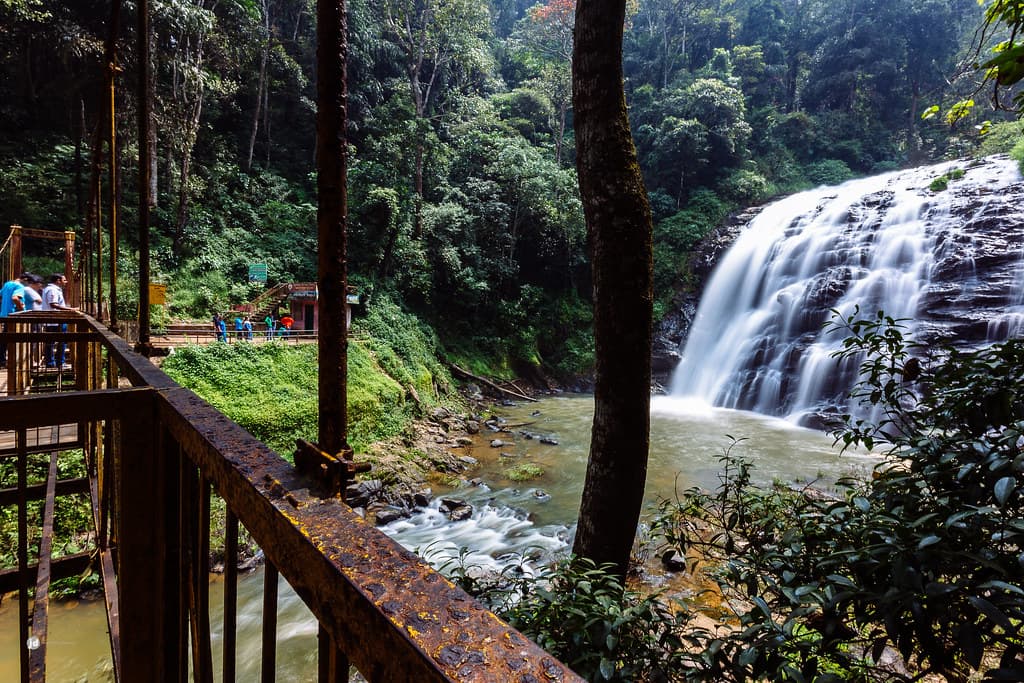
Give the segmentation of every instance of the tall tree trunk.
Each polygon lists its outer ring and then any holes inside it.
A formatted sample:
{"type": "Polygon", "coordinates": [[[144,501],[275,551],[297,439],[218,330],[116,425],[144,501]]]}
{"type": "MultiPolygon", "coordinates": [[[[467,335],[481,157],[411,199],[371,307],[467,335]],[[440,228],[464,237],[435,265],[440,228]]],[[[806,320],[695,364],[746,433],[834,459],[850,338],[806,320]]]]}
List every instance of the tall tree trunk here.
{"type": "Polygon", "coordinates": [[[150,48],[149,0],[136,0],[137,20],[136,37],[137,43],[138,63],[137,98],[139,171],[138,178],[138,225],[139,259],[138,290],[139,296],[138,319],[138,350],[148,356],[152,347],[150,340],[150,317],[149,313],[150,247],[149,239],[150,203],[149,199],[151,162],[150,154],[153,147],[147,142],[156,138],[151,132],[152,91],[150,48]]]}
{"type": "Polygon", "coordinates": [[[264,18],[264,30],[263,41],[256,93],[256,102],[253,114],[247,159],[246,170],[251,172],[255,145],[257,137],[263,100],[270,43],[269,26],[269,12],[268,3],[264,0],[262,4],[262,10],[264,18]]]}
{"type": "Polygon", "coordinates": [[[652,321],[652,231],[651,214],[628,122],[622,71],[622,42],[626,0],[582,0],[577,4],[573,64],[573,94],[579,183],[591,251],[596,361],[595,410],[590,453],[573,552],[601,564],[610,563],[621,577],[626,573],[642,504],[648,459],[652,321]]]}
{"type": "Polygon", "coordinates": [[[347,336],[345,308],[347,281],[346,231],[347,227],[346,162],[346,63],[347,49],[345,0],[317,0],[318,47],[317,52],[317,106],[318,278],[321,295],[318,341],[318,387],[319,399],[318,444],[323,451],[350,459],[353,453],[347,443],[347,336]]]}

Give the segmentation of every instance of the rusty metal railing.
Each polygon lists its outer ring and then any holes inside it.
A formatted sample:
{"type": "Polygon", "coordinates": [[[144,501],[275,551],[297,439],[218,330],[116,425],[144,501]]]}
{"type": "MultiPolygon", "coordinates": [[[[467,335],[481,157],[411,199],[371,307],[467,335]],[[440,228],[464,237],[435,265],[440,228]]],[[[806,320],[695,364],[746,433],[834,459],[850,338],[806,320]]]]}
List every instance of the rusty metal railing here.
{"type": "Polygon", "coordinates": [[[49,582],[93,564],[103,574],[115,674],[119,682],[206,680],[236,680],[238,534],[243,527],[266,556],[261,681],[279,680],[276,665],[277,575],[288,581],[319,624],[318,680],[348,681],[350,665],[371,681],[580,681],[573,673],[406,550],[361,519],[336,497],[320,498],[289,463],[136,353],[126,343],[87,315],[25,314],[0,335],[17,370],[7,374],[8,397],[0,404],[0,456],[18,459],[18,486],[0,491],[0,504],[19,507],[18,566],[0,571],[0,587],[16,585],[22,596],[22,681],[44,680],[49,582]],[[50,557],[54,510],[67,497],[90,491],[95,529],[94,551],[62,558],[50,557]],[[224,618],[219,662],[213,656],[209,585],[210,514],[214,496],[226,506],[224,618]],[[70,346],[68,365],[54,372],[28,358],[33,343],[65,342],[70,346]],[[76,449],[84,450],[87,478],[68,481],[57,477],[59,462],[76,449]],[[40,452],[49,457],[46,483],[30,485],[25,475],[26,459],[40,452]],[[29,500],[45,500],[37,543],[30,543],[26,511],[29,500]],[[67,332],[33,331],[33,325],[66,323],[67,332]],[[30,591],[35,599],[31,615],[28,610],[30,591]]]}

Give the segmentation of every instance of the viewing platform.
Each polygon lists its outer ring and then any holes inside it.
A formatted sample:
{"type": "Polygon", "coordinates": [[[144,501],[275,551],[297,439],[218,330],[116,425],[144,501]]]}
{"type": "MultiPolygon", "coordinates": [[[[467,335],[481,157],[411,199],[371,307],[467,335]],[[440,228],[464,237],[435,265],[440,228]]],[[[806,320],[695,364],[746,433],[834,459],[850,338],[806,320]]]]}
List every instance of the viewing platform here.
{"type": "Polygon", "coordinates": [[[0,592],[18,591],[21,681],[46,681],[47,659],[62,655],[47,643],[51,582],[91,570],[101,574],[115,679],[123,682],[236,680],[239,534],[243,527],[265,555],[260,681],[280,681],[276,664],[278,577],[283,577],[307,606],[319,629],[317,667],[319,682],[347,681],[352,670],[370,681],[493,681],[497,682],[582,681],[576,675],[404,548],[364,521],[346,505],[340,492],[360,467],[312,448],[298,455],[301,471],[131,349],[127,342],[86,314],[30,313],[10,317],[0,339],[9,351],[0,386],[0,463],[10,464],[0,492],[0,507],[17,509],[17,565],[0,568],[0,592]],[[73,496],[88,497],[93,525],[90,548],[63,556],[54,551],[55,521],[73,496]],[[225,509],[223,624],[211,625],[210,580],[211,512],[225,509]],[[44,344],[67,343],[66,366],[45,368],[44,344]],[[41,332],[43,323],[66,323],[67,332],[41,332]],[[80,461],[85,476],[61,476],[80,461]],[[214,658],[214,638],[224,655],[214,658]]]}

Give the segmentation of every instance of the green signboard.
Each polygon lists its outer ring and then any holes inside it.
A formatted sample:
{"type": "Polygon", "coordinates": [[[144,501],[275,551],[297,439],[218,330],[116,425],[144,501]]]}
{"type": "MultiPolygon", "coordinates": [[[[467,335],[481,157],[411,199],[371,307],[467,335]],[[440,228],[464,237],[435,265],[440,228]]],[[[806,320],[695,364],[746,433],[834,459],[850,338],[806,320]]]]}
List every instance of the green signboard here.
{"type": "Polygon", "coordinates": [[[267,282],[268,274],[267,264],[250,264],[248,270],[248,280],[251,282],[267,282]]]}

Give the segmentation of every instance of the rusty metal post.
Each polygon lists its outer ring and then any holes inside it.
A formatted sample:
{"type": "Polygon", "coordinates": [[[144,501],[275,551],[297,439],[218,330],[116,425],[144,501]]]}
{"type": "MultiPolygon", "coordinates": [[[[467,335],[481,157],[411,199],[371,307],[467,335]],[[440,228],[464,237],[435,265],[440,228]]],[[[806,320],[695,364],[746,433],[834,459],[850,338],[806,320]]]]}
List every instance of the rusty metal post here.
{"type": "MultiPolygon", "coordinates": [[[[117,65],[117,38],[119,33],[121,0],[114,0],[111,4],[111,14],[105,53],[107,83],[109,96],[109,149],[108,169],[109,173],[109,200],[110,208],[109,233],[110,257],[109,263],[110,321],[112,326],[116,326],[117,315],[116,310],[117,293],[116,286],[118,226],[119,221],[118,200],[118,165],[116,123],[116,74],[121,70],[117,65]]],[[[102,320],[102,283],[100,289],[100,317],[102,320]]],[[[99,276],[102,281],[102,267],[99,276]]]]}
{"type": "Polygon", "coordinates": [[[139,272],[138,349],[144,355],[148,355],[151,349],[149,299],[150,263],[149,227],[150,219],[149,189],[151,169],[150,128],[151,106],[150,75],[150,45],[149,0],[137,0],[137,28],[138,80],[137,89],[139,160],[138,187],[139,205],[139,272]]]}
{"type": "Polygon", "coordinates": [[[75,232],[71,231],[64,231],[65,242],[64,267],[64,274],[68,284],[65,291],[65,297],[68,304],[72,306],[78,306],[78,294],[75,287],[74,264],[73,260],[75,241],[75,232]]]}
{"type": "Polygon", "coordinates": [[[11,268],[10,279],[15,279],[22,273],[22,227],[19,225],[12,225],[10,235],[10,260],[11,268]]]}
{"type": "Polygon", "coordinates": [[[117,681],[160,681],[177,668],[177,658],[182,649],[174,612],[182,609],[179,592],[179,552],[175,530],[178,519],[177,477],[167,475],[178,466],[174,452],[161,438],[155,402],[151,399],[140,403],[134,414],[121,416],[121,440],[115,444],[115,480],[118,498],[116,526],[119,623],[121,667],[117,681]]]}
{"type": "Polygon", "coordinates": [[[347,164],[346,157],[346,65],[347,49],[345,0],[317,0],[318,68],[317,99],[318,232],[319,250],[318,272],[319,300],[319,412],[318,439],[321,450],[344,459],[351,459],[351,450],[347,442],[347,356],[346,301],[347,281],[346,236],[347,206],[346,183],[347,164]]]}

